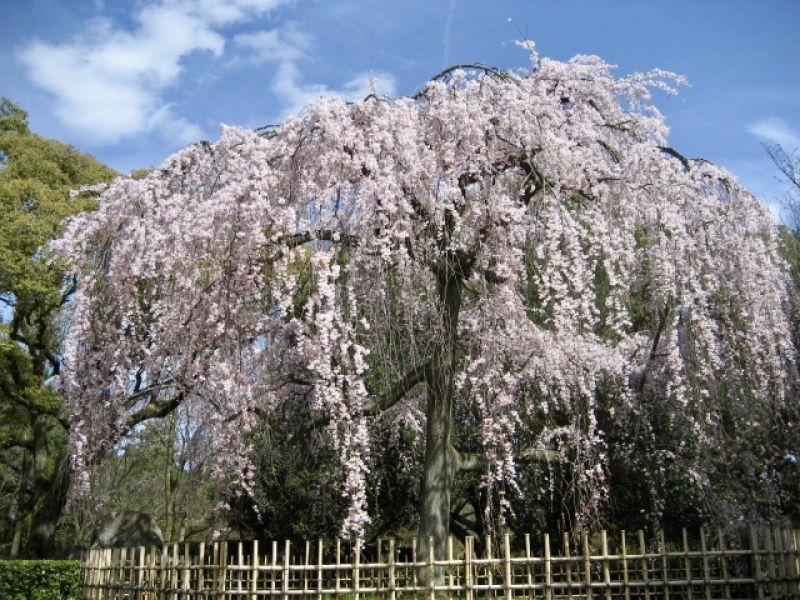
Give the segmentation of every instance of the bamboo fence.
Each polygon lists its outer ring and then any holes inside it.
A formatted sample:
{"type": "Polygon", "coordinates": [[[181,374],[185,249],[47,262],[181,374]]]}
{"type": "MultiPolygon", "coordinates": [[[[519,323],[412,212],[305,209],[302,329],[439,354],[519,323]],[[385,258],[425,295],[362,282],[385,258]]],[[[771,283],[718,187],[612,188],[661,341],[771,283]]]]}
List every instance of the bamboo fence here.
{"type": "Polygon", "coordinates": [[[478,553],[474,537],[457,542],[450,538],[444,560],[434,559],[431,543],[426,557],[417,556],[415,543],[403,548],[393,540],[380,540],[374,548],[362,548],[360,541],[308,542],[297,545],[288,541],[260,546],[258,541],[187,544],[158,548],[91,549],[83,558],[84,600],[154,600],[296,598],[359,600],[411,598],[467,598],[529,598],[583,600],[710,600],[715,599],[800,600],[800,530],[751,528],[736,544],[726,544],[720,531],[713,536],[703,531],[691,541],[685,530],[679,543],[666,544],[662,533],[647,541],[642,530],[630,537],[623,531],[612,538],[604,531],[594,535],[565,536],[555,545],[547,534],[535,541],[528,535],[512,540],[507,534],[500,539],[499,549],[487,537],[478,553]]]}

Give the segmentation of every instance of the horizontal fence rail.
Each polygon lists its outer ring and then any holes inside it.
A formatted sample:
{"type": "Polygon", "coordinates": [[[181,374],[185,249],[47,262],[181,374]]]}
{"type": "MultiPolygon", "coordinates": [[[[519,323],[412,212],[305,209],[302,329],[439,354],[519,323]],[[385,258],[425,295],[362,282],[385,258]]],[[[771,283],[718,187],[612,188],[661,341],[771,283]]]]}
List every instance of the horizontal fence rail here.
{"type": "Polygon", "coordinates": [[[152,600],[300,598],[364,600],[410,598],[515,598],[623,600],[710,600],[715,599],[800,600],[800,530],[751,528],[738,542],[726,543],[720,531],[712,536],[703,531],[691,539],[684,529],[681,541],[666,543],[662,533],[647,541],[642,530],[630,537],[623,531],[611,537],[604,530],[595,535],[565,536],[555,545],[546,533],[542,538],[501,536],[499,546],[490,537],[480,541],[470,537],[456,542],[450,538],[444,559],[434,559],[432,544],[427,544],[427,556],[418,556],[415,541],[406,547],[391,540],[381,540],[373,547],[363,547],[359,541],[289,543],[227,542],[173,545],[163,548],[92,549],[83,557],[84,600],[152,600]]]}

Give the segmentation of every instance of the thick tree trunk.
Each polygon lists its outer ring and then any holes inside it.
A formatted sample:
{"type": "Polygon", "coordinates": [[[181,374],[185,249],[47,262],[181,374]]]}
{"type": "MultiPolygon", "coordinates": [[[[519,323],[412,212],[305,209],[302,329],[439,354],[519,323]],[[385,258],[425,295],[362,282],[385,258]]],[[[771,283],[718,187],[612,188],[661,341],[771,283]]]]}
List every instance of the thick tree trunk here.
{"type": "Polygon", "coordinates": [[[51,558],[58,554],[59,550],[56,545],[55,535],[57,526],[66,505],[70,481],[69,457],[64,452],[47,487],[42,486],[36,499],[27,554],[37,558],[51,558]]]}
{"type": "MultiPolygon", "coordinates": [[[[432,541],[434,558],[438,560],[445,560],[450,527],[451,496],[455,465],[455,458],[451,449],[458,314],[461,306],[462,277],[449,271],[439,275],[439,298],[442,309],[443,341],[439,350],[432,359],[432,368],[428,380],[428,398],[426,410],[426,445],[421,496],[418,549],[419,560],[428,560],[432,541]]],[[[443,583],[444,569],[436,568],[434,577],[437,584],[443,583]]],[[[427,578],[428,573],[423,573],[423,578],[427,578]]]]}

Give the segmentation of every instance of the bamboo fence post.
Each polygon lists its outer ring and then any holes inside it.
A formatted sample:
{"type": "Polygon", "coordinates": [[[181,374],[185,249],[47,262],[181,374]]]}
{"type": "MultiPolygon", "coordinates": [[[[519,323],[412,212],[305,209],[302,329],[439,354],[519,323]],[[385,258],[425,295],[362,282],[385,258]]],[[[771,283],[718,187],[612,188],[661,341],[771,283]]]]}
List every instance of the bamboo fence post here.
{"type": "Polygon", "coordinates": [[[239,541],[237,545],[237,561],[236,568],[237,598],[241,598],[243,595],[243,586],[242,586],[244,562],[243,547],[242,541],[239,541]]]}
{"type": "Polygon", "coordinates": [[[412,572],[412,582],[415,589],[415,594],[418,586],[418,578],[417,574],[418,568],[417,561],[417,540],[416,537],[412,538],[412,546],[411,550],[412,554],[412,561],[413,565],[412,572]]]}
{"type": "Polygon", "coordinates": [[[336,555],[335,578],[335,597],[338,598],[340,594],[340,567],[341,559],[340,561],[341,551],[341,542],[340,538],[337,538],[336,543],[336,555]]]}
{"type": "Polygon", "coordinates": [[[108,598],[114,598],[117,594],[117,571],[116,569],[115,556],[119,554],[117,549],[108,549],[108,554],[107,561],[108,565],[107,574],[108,598]]]}
{"type": "Polygon", "coordinates": [[[572,562],[570,552],[570,546],[569,535],[567,532],[563,532],[562,537],[562,541],[564,556],[566,560],[567,594],[568,600],[573,600],[572,587],[572,562]]]}
{"type": "Polygon", "coordinates": [[[584,569],[584,592],[586,600],[592,600],[593,596],[593,592],[591,584],[591,559],[589,545],[588,535],[584,530],[581,535],[584,569]]]}
{"type": "Polygon", "coordinates": [[[227,572],[228,550],[228,544],[226,540],[220,545],[219,564],[219,579],[218,583],[220,592],[223,598],[226,596],[227,586],[227,572]]]}
{"type": "Polygon", "coordinates": [[[718,527],[717,532],[718,541],[720,548],[720,560],[723,579],[723,594],[725,598],[731,598],[731,590],[729,580],[729,576],[727,558],[725,544],[725,539],[722,530],[718,527]]]}
{"type": "Polygon", "coordinates": [[[184,552],[183,575],[183,583],[181,587],[184,594],[182,595],[184,599],[188,600],[190,597],[190,593],[191,588],[190,581],[191,574],[190,567],[190,555],[188,542],[184,542],[184,552]]]}
{"type": "Polygon", "coordinates": [[[159,584],[157,574],[157,558],[158,554],[155,546],[150,546],[149,553],[148,567],[147,598],[151,599],[155,597],[159,590],[159,584]]]}
{"type": "Polygon", "coordinates": [[[323,571],[324,549],[323,543],[322,539],[318,539],[317,550],[317,600],[322,600],[323,580],[323,571]]]}
{"type": "Polygon", "coordinates": [[[373,585],[372,586],[382,591],[385,586],[385,573],[383,557],[383,538],[377,538],[377,564],[382,566],[377,568],[373,567],[369,570],[370,575],[368,576],[373,585]]]}
{"type": "Polygon", "coordinates": [[[526,569],[526,578],[529,595],[529,599],[533,600],[533,582],[531,558],[531,552],[530,535],[525,533],[525,547],[526,569]]]}
{"type": "Polygon", "coordinates": [[[465,596],[466,600],[473,600],[473,566],[472,562],[473,554],[473,540],[472,536],[467,536],[465,542],[465,557],[464,561],[465,577],[465,596]]]}
{"type": "Polygon", "coordinates": [[[258,592],[258,580],[260,563],[259,552],[259,544],[257,539],[254,538],[252,548],[252,558],[251,562],[252,568],[250,586],[251,600],[258,600],[257,590],[258,592]]]}
{"type": "Polygon", "coordinates": [[[106,581],[107,597],[113,597],[116,593],[115,580],[114,555],[114,549],[109,548],[106,552],[106,581]]]}
{"type": "Polygon", "coordinates": [[[389,544],[388,569],[388,578],[389,594],[390,600],[396,600],[395,564],[395,539],[390,537],[389,544]]]}
{"type": "MultiPolygon", "coordinates": [[[[102,586],[102,568],[103,552],[100,548],[95,551],[94,571],[95,589],[94,598],[101,598],[103,593],[102,586]]],[[[132,582],[137,580],[132,579],[132,582]]]]}
{"type": "Polygon", "coordinates": [[[207,597],[206,590],[206,542],[200,542],[200,544],[197,548],[197,577],[195,578],[197,582],[197,595],[201,598],[207,597]]]}
{"type": "Polygon", "coordinates": [[[544,552],[544,575],[545,579],[544,586],[545,584],[544,592],[545,600],[552,600],[553,595],[552,582],[552,573],[551,550],[549,533],[545,532],[543,536],[544,552]]]}
{"type": "Polygon", "coordinates": [[[219,562],[219,546],[218,542],[213,542],[211,549],[211,570],[213,574],[212,577],[213,580],[212,585],[212,594],[219,591],[219,575],[220,571],[219,562]]]}
{"type": "Polygon", "coordinates": [[[624,600],[630,600],[629,575],[628,568],[627,549],[626,532],[624,529],[620,531],[621,553],[622,572],[623,578],[623,588],[624,600]]]}
{"type": "MultiPolygon", "coordinates": [[[[101,580],[102,586],[101,597],[106,596],[109,588],[109,570],[108,566],[110,561],[110,549],[102,549],[101,568],[101,580]]],[[[144,576],[144,560],[142,560],[141,575],[144,576]]]]}
{"type": "Polygon", "coordinates": [[[139,546],[137,550],[137,576],[136,580],[137,584],[136,598],[142,598],[142,592],[144,585],[144,579],[145,573],[144,574],[145,557],[145,546],[139,546]]]}
{"type": "Polygon", "coordinates": [[[170,600],[171,598],[169,590],[169,565],[168,548],[165,544],[161,550],[160,557],[159,580],[159,586],[161,591],[157,597],[161,600],[170,600]]]}
{"type": "Polygon", "coordinates": [[[100,587],[100,597],[106,596],[107,584],[107,571],[106,567],[107,559],[106,557],[107,553],[107,549],[102,549],[100,552],[99,573],[100,587]]]}
{"type": "Polygon", "coordinates": [[[786,584],[787,592],[791,598],[794,596],[795,590],[792,583],[794,581],[795,575],[793,567],[793,554],[794,550],[792,542],[792,531],[785,527],[782,530],[782,540],[784,552],[784,571],[786,579],[786,584]]]}
{"type": "Polygon", "coordinates": [[[453,538],[451,534],[448,537],[447,553],[447,557],[448,587],[447,592],[448,598],[454,586],[454,567],[452,564],[454,559],[453,546],[453,538]]]}
{"type": "Polygon", "coordinates": [[[755,527],[751,525],[749,529],[750,547],[752,559],[753,577],[755,581],[755,584],[758,600],[764,600],[764,594],[763,583],[761,575],[760,553],[758,547],[757,533],[755,527]]]}
{"type": "Polygon", "coordinates": [[[290,540],[285,540],[282,582],[282,600],[288,600],[289,594],[290,563],[291,553],[291,544],[290,540]]]}
{"type": "Polygon", "coordinates": [[[504,578],[504,597],[508,600],[512,600],[512,570],[510,544],[510,535],[506,532],[503,539],[503,564],[504,578]]]}
{"type": "Polygon", "coordinates": [[[684,559],[684,568],[687,585],[687,600],[693,600],[692,568],[691,559],[689,552],[688,536],[686,528],[682,528],[682,540],[684,559]]]}
{"type": "Polygon", "coordinates": [[[601,546],[603,558],[602,561],[603,576],[605,591],[605,596],[606,600],[611,600],[611,588],[610,569],[609,562],[610,562],[608,549],[607,534],[606,530],[601,530],[601,546]]]}
{"type": "Polygon", "coordinates": [[[649,568],[647,556],[647,548],[643,531],[640,529],[637,533],[641,556],[642,556],[640,563],[644,585],[644,590],[645,600],[650,600],[651,594],[650,595],[649,572],[649,568]]]}
{"type": "Polygon", "coordinates": [[[493,562],[492,541],[491,536],[487,535],[486,538],[486,557],[487,561],[486,566],[488,588],[492,597],[494,596],[494,589],[493,576],[494,566],[493,562]]]}
{"type": "Polygon", "coordinates": [[[355,542],[355,546],[353,549],[353,584],[354,600],[360,600],[360,564],[361,544],[362,542],[360,538],[356,538],[355,542]]]}
{"type": "Polygon", "coordinates": [[[310,570],[310,540],[305,540],[304,562],[303,577],[303,585],[304,597],[308,595],[309,572],[310,570]]]}
{"type": "Polygon", "coordinates": [[[434,559],[434,541],[431,535],[428,540],[427,564],[428,586],[430,600],[435,600],[435,587],[436,581],[434,559]]]}
{"type": "Polygon", "coordinates": [[[791,546],[788,531],[784,526],[777,529],[780,542],[780,574],[782,581],[782,590],[785,595],[790,596],[793,594],[790,583],[792,571],[790,562],[791,546]]]}
{"type": "Polygon", "coordinates": [[[127,558],[127,548],[121,548],[119,553],[118,576],[118,581],[123,585],[127,587],[128,583],[125,571],[125,567],[127,558]]]}
{"type": "Polygon", "coordinates": [[[776,584],[781,598],[787,598],[787,593],[785,564],[784,543],[781,528],[776,526],[772,528],[773,536],[773,549],[775,558],[776,576],[776,584]]]}
{"type": "Polygon", "coordinates": [[[663,595],[664,600],[669,600],[669,584],[668,559],[666,544],[663,530],[661,530],[658,535],[659,539],[662,571],[663,595]]]}
{"type": "MultiPolygon", "coordinates": [[[[93,599],[101,598],[103,593],[102,586],[102,571],[103,549],[96,549],[95,553],[93,569],[94,575],[93,577],[94,581],[94,590],[93,599]]],[[[135,577],[131,582],[136,582],[135,577]]]]}
{"type": "Polygon", "coordinates": [[[98,586],[99,580],[99,573],[98,569],[99,561],[99,549],[90,550],[90,579],[92,588],[91,589],[91,596],[92,600],[98,598],[99,594],[98,586]]]}
{"type": "Polygon", "coordinates": [[[172,544],[172,567],[170,575],[170,585],[172,589],[172,596],[174,600],[178,600],[179,572],[178,574],[179,567],[178,548],[177,544],[172,544]]]}
{"type": "Polygon", "coordinates": [[[793,531],[789,528],[784,528],[784,545],[786,552],[786,575],[789,580],[788,586],[790,595],[793,599],[798,590],[796,581],[797,581],[798,574],[795,568],[796,547],[794,542],[793,531]]]}
{"type": "Polygon", "coordinates": [[[270,596],[273,597],[276,595],[276,583],[278,567],[277,566],[277,541],[273,539],[271,550],[271,566],[270,589],[271,593],[270,596]]]}
{"type": "Polygon", "coordinates": [[[767,566],[768,584],[771,598],[778,598],[778,591],[776,579],[775,548],[771,528],[767,527],[765,530],[765,547],[767,566]]]}
{"type": "Polygon", "coordinates": [[[704,529],[700,528],[700,541],[702,558],[703,576],[703,584],[705,600],[711,600],[710,575],[707,545],[704,529]]]}

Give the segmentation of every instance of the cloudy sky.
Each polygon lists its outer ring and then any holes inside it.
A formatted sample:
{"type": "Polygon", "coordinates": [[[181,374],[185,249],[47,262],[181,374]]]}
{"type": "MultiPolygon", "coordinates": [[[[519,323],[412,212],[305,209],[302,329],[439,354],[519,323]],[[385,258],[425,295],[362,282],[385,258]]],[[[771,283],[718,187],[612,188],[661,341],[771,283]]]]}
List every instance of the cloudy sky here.
{"type": "Polygon", "coordinates": [[[576,54],[596,54],[617,66],[620,74],[660,67],[687,75],[691,84],[678,97],[658,99],[672,129],[671,144],[689,157],[703,157],[725,166],[765,200],[775,202],[783,192],[761,142],[778,142],[788,149],[800,148],[800,0],[785,0],[173,0],[1,0],[0,9],[0,93],[29,111],[33,128],[41,134],[72,143],[120,171],[156,165],[187,142],[216,138],[220,122],[255,127],[280,121],[319,96],[335,94],[350,98],[366,95],[371,84],[392,97],[411,93],[445,65],[479,61],[507,68],[525,67],[528,57],[512,42],[523,37],[533,40],[541,55],[565,60],[576,54]]]}

